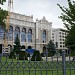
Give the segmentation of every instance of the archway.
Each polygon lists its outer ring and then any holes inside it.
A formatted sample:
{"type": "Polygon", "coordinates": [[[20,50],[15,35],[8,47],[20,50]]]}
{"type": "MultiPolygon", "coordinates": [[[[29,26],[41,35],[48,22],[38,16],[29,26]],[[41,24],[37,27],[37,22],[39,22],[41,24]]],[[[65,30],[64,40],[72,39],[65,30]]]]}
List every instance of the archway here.
{"type": "Polygon", "coordinates": [[[30,47],[29,45],[27,49],[32,49],[31,45],[30,47]]]}
{"type": "Polygon", "coordinates": [[[43,49],[43,53],[46,53],[46,46],[44,46],[43,49]]]}
{"type": "Polygon", "coordinates": [[[21,47],[21,49],[25,49],[26,48],[23,44],[21,47]]]}

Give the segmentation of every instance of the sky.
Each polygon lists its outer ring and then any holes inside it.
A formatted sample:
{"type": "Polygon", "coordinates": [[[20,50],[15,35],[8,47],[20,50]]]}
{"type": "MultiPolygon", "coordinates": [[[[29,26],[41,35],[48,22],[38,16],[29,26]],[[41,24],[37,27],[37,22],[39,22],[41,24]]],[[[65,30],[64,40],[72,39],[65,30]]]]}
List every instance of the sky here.
{"type": "MultiPolygon", "coordinates": [[[[52,22],[52,28],[64,28],[64,26],[62,20],[57,17],[60,16],[62,12],[61,10],[57,5],[57,3],[61,5],[62,6],[63,6],[67,7],[68,5],[67,4],[67,0],[13,0],[13,12],[28,15],[26,16],[30,16],[33,15],[33,19],[35,22],[38,17],[39,20],[43,18],[44,15],[47,21],[48,20],[50,22],[52,22]]],[[[5,5],[0,5],[3,9],[7,10],[8,8],[8,0],[7,1],[7,2],[3,4],[5,5]]]]}

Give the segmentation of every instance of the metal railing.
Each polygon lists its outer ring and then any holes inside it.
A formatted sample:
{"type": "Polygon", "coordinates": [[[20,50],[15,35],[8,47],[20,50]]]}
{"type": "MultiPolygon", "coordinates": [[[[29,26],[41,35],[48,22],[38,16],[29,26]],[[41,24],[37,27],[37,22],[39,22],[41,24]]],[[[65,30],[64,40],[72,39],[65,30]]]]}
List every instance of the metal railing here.
{"type": "Polygon", "coordinates": [[[35,61],[31,61],[29,57],[29,60],[25,60],[13,59],[14,58],[10,59],[9,58],[8,56],[4,57],[1,55],[0,56],[0,75],[75,75],[75,61],[72,60],[72,57],[65,57],[65,51],[62,51],[62,56],[60,57],[48,57],[50,58],[46,57],[48,58],[44,58],[44,60],[40,61],[36,61],[36,59],[35,57],[35,61]]]}

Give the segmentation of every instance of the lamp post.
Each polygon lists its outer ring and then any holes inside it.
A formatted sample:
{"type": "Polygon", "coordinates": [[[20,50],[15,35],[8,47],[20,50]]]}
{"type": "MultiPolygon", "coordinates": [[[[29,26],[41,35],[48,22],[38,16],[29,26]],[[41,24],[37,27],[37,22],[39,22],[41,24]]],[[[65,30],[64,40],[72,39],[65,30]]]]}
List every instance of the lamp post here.
{"type": "Polygon", "coordinates": [[[35,25],[35,51],[36,49],[36,22],[34,23],[35,25]]]}
{"type": "Polygon", "coordinates": [[[48,54],[47,45],[46,48],[46,63],[48,59],[47,58],[48,54]]]}

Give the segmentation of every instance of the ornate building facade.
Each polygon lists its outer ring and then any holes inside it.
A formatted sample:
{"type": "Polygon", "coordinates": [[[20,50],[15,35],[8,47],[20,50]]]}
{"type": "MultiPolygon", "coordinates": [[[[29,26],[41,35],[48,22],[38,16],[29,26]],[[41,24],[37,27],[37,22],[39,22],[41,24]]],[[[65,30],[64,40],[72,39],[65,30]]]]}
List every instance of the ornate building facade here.
{"type": "MultiPolygon", "coordinates": [[[[45,48],[46,44],[50,41],[51,37],[51,35],[52,23],[47,21],[44,16],[43,19],[39,20],[37,18],[35,23],[33,20],[33,16],[32,15],[30,16],[23,15],[18,13],[12,13],[11,11],[10,15],[11,13],[10,18],[10,23],[9,32],[7,36],[8,38],[7,42],[8,40],[8,45],[11,46],[15,45],[14,42],[16,35],[18,34],[20,41],[21,46],[24,46],[25,48],[25,49],[29,46],[30,46],[35,49],[39,50],[41,53],[46,51],[46,46],[45,48]]],[[[0,44],[3,44],[4,46],[4,32],[2,28],[0,26],[0,44]]]]}

